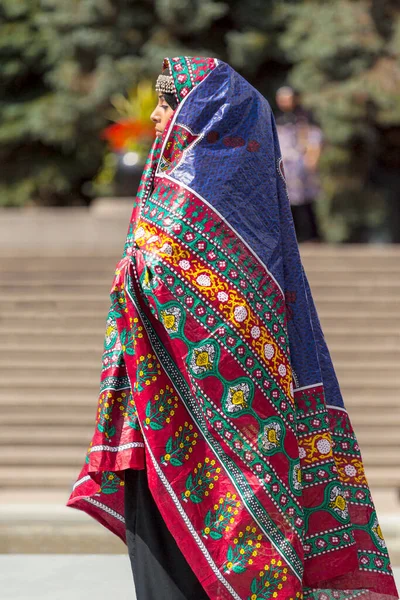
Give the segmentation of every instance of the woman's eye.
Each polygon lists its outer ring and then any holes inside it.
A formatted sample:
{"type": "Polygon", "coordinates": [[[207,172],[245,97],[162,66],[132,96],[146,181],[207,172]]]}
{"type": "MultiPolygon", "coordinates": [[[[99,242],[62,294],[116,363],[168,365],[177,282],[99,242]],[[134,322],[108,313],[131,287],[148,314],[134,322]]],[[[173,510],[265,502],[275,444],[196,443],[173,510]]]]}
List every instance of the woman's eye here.
{"type": "Polygon", "coordinates": [[[168,109],[168,105],[161,105],[164,110],[168,109]]]}

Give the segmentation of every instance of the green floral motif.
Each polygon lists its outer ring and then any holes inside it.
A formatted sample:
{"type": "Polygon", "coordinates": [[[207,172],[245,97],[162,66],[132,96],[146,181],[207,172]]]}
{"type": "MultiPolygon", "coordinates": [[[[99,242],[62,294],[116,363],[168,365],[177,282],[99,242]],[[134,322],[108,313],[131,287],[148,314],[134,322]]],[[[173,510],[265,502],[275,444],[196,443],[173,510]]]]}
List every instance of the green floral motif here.
{"type": "Polygon", "coordinates": [[[128,329],[123,329],[120,336],[121,342],[122,351],[131,356],[135,354],[135,352],[134,345],[135,347],[134,339],[131,333],[128,329]]]}
{"type": "Polygon", "coordinates": [[[199,462],[187,479],[185,485],[186,489],[182,494],[182,499],[186,502],[189,500],[196,504],[201,503],[205,497],[209,495],[209,490],[212,490],[214,486],[214,482],[218,481],[221,468],[216,466],[216,460],[206,457],[203,463],[199,462]]]}
{"type": "Polygon", "coordinates": [[[146,416],[144,423],[145,428],[150,428],[154,430],[161,430],[165,425],[170,422],[175,413],[175,409],[178,408],[178,398],[172,387],[166,385],[165,389],[161,389],[146,405],[146,416]]]}
{"type": "Polygon", "coordinates": [[[113,291],[110,295],[111,301],[111,307],[109,313],[109,317],[116,318],[121,318],[123,312],[127,312],[126,300],[124,286],[123,282],[120,286],[116,285],[113,291]]]}
{"type": "Polygon", "coordinates": [[[85,459],[85,463],[88,464],[89,464],[90,460],[90,454],[93,443],[93,441],[91,441],[87,451],[86,454],[85,459]]]}
{"type": "Polygon", "coordinates": [[[127,392],[122,392],[118,398],[116,399],[119,406],[119,410],[123,413],[123,417],[126,418],[125,424],[126,422],[131,429],[139,430],[140,428],[138,420],[138,416],[136,407],[131,390],[127,392]]]}
{"type": "Polygon", "coordinates": [[[126,410],[128,419],[128,424],[131,428],[136,430],[140,430],[139,420],[137,411],[135,403],[132,397],[131,393],[130,396],[131,400],[128,401],[126,410]]]}
{"type": "MultiPolygon", "coordinates": [[[[129,227],[123,251],[123,257],[125,257],[128,255],[128,251],[133,247],[134,243],[134,224],[132,221],[129,225],[129,227]]],[[[137,202],[135,198],[134,205],[132,206],[135,206],[137,202]]]]}
{"type": "Polygon", "coordinates": [[[237,498],[236,494],[231,494],[229,491],[225,496],[221,497],[218,502],[213,508],[208,511],[205,517],[205,526],[202,531],[203,536],[207,538],[209,536],[215,540],[221,539],[225,532],[229,532],[235,521],[235,517],[239,514],[239,510],[241,506],[241,502],[237,498]]]}
{"type": "Polygon", "coordinates": [[[165,467],[168,463],[174,466],[182,466],[184,460],[188,460],[197,442],[198,433],[193,431],[193,425],[185,421],[184,426],[180,426],[173,436],[169,438],[166,444],[165,453],[161,458],[161,462],[165,467]]]}
{"type": "MultiPolygon", "coordinates": [[[[287,579],[288,568],[283,566],[281,560],[272,559],[270,564],[264,565],[264,569],[259,572],[258,576],[253,579],[251,585],[251,594],[246,600],[269,600],[271,597],[274,598],[278,596],[278,591],[282,589],[287,579]]],[[[300,592],[297,592],[295,596],[297,600],[302,596],[300,592]]]]}
{"type": "Polygon", "coordinates": [[[112,393],[108,391],[109,392],[103,392],[100,396],[98,405],[98,409],[97,428],[107,439],[111,439],[115,435],[116,431],[115,427],[112,423],[112,414],[114,403],[114,398],[112,393]]]}
{"type": "Polygon", "coordinates": [[[102,474],[101,486],[99,491],[104,494],[110,495],[116,493],[120,488],[124,486],[124,482],[115,472],[104,471],[102,474]]]}
{"type": "Polygon", "coordinates": [[[227,560],[225,564],[225,571],[228,573],[233,572],[239,574],[245,572],[248,566],[253,564],[253,558],[257,557],[259,549],[261,546],[262,534],[258,532],[256,527],[247,526],[244,531],[240,531],[237,537],[233,541],[233,545],[228,547],[227,556],[227,560]]]}
{"type": "Polygon", "coordinates": [[[138,363],[137,370],[135,386],[135,390],[139,392],[144,390],[146,386],[148,386],[153,382],[155,382],[157,378],[161,373],[161,367],[154,354],[148,353],[149,354],[140,356],[138,363]]]}

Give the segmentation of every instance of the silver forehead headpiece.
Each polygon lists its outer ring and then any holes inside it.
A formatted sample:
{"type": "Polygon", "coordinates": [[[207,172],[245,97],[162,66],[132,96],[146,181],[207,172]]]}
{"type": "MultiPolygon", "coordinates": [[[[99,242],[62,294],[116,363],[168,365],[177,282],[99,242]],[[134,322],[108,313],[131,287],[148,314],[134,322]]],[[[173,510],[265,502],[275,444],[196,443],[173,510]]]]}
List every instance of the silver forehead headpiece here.
{"type": "Polygon", "coordinates": [[[156,92],[161,93],[174,94],[175,92],[175,88],[174,81],[172,76],[164,75],[160,74],[157,79],[155,88],[156,92]]]}

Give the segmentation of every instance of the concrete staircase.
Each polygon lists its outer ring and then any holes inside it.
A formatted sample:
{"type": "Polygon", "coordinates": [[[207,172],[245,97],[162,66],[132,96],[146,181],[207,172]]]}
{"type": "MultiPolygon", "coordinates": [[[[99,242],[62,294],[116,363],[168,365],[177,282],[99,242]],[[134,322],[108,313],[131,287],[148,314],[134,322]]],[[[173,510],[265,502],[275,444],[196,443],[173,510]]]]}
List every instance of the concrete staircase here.
{"type": "MultiPolygon", "coordinates": [[[[58,551],[50,539],[56,525],[69,532],[68,551],[97,551],[98,537],[80,514],[71,526],[71,516],[60,515],[59,508],[64,504],[83,460],[94,427],[104,329],[108,305],[108,295],[115,265],[120,253],[113,248],[103,254],[87,251],[69,250],[46,256],[42,250],[4,252],[0,247],[0,374],[1,382],[0,397],[1,423],[0,446],[0,551],[58,551]],[[18,519],[11,508],[15,504],[28,506],[41,513],[35,541],[25,535],[22,527],[18,538],[18,519]],[[43,531],[53,518],[54,527],[47,537],[43,531]],[[42,505],[48,506],[48,513],[38,510],[42,505]],[[87,527],[85,542],[81,536],[87,527]]],[[[343,247],[303,246],[302,256],[348,409],[361,445],[368,476],[381,513],[391,514],[399,509],[397,491],[400,487],[400,370],[400,247],[343,247]]],[[[121,550],[121,545],[107,533],[107,552],[121,550]]],[[[23,520],[27,513],[21,509],[18,517],[23,520]]]]}

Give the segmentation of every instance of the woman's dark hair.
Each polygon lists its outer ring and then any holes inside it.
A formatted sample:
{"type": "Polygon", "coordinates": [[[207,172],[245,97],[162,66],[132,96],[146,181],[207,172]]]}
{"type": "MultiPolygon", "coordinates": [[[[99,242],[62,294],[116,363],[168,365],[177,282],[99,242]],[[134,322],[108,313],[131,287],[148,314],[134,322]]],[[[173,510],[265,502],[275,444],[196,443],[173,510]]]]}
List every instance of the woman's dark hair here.
{"type": "Polygon", "coordinates": [[[173,110],[177,109],[178,103],[174,95],[174,94],[167,93],[163,93],[164,98],[167,103],[171,108],[173,110]]]}

